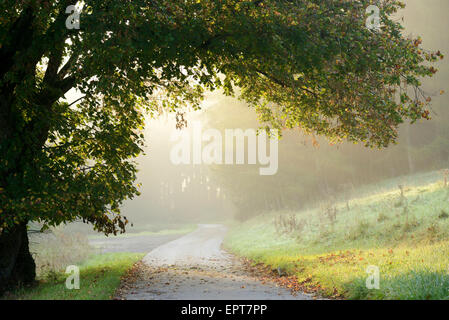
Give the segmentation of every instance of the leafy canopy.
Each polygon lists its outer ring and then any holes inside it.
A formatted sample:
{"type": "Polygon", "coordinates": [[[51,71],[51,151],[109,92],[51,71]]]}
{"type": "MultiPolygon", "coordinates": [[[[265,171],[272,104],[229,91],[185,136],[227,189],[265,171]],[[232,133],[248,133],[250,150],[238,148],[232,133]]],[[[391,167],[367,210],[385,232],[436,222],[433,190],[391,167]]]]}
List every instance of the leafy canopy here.
{"type": "Polygon", "coordinates": [[[398,125],[406,119],[428,118],[427,105],[430,101],[420,88],[420,79],[437,71],[429,63],[443,57],[440,52],[429,52],[422,48],[421,40],[405,38],[401,24],[389,17],[403,6],[398,0],[378,1],[382,26],[379,31],[367,30],[365,9],[373,0],[293,0],[289,1],[257,0],[85,0],[78,29],[66,29],[66,8],[74,3],[67,0],[3,0],[0,4],[0,193],[0,229],[22,221],[35,220],[54,225],[80,218],[94,224],[99,231],[112,234],[124,229],[128,220],[120,215],[120,203],[139,194],[135,184],[136,168],[133,160],[141,151],[144,112],[156,114],[161,110],[175,110],[184,105],[198,107],[205,90],[223,89],[226,94],[234,95],[236,87],[241,97],[254,107],[267,127],[284,128],[301,127],[305,132],[320,134],[336,140],[360,141],[369,146],[385,147],[396,139],[398,125]],[[69,90],[76,88],[84,97],[74,105],[62,99],[69,90]]]}

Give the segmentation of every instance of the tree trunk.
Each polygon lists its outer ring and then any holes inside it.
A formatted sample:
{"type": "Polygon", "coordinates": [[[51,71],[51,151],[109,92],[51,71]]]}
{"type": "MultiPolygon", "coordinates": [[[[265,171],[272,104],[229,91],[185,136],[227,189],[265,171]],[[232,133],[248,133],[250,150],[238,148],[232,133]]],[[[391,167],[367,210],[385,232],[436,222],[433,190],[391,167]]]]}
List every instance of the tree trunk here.
{"type": "Polygon", "coordinates": [[[33,283],[35,279],[35,263],[29,251],[29,246],[27,230],[27,223],[22,223],[7,231],[5,229],[0,235],[0,296],[7,289],[23,285],[27,285],[33,283]]]}

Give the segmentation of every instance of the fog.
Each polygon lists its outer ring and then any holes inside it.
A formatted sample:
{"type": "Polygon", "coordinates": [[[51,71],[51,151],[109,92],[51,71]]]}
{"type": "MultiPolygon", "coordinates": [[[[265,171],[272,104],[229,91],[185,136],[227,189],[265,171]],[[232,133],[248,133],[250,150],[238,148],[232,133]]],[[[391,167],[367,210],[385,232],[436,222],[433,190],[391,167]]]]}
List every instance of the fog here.
{"type": "MultiPolygon", "coordinates": [[[[449,117],[447,94],[440,95],[441,90],[449,91],[449,63],[447,58],[437,64],[438,71],[436,76],[425,81],[424,90],[432,96],[432,121],[422,120],[412,125],[405,123],[400,129],[398,143],[382,150],[371,150],[359,145],[347,143],[332,145],[323,138],[303,135],[299,129],[284,132],[279,144],[279,164],[275,175],[259,175],[260,164],[205,164],[174,164],[169,156],[178,143],[172,140],[176,134],[191,135],[195,123],[200,123],[204,130],[217,129],[224,137],[226,129],[258,129],[260,125],[254,111],[238,99],[224,96],[221,92],[208,93],[200,111],[189,111],[184,114],[188,126],[182,130],[176,129],[176,115],[172,113],[163,115],[155,119],[148,119],[145,132],[146,142],[145,152],[137,160],[139,170],[138,177],[141,195],[124,203],[122,212],[133,224],[128,231],[155,230],[170,225],[221,222],[233,219],[243,220],[262,213],[283,210],[298,210],[338,196],[350,197],[357,186],[403,175],[449,167],[449,127],[445,124],[449,117]]],[[[446,16],[449,11],[449,3],[444,0],[408,0],[406,9],[398,13],[396,19],[403,21],[406,35],[422,36],[425,48],[441,50],[446,55],[449,51],[449,22],[446,16]]]]}
{"type": "MultiPolygon", "coordinates": [[[[170,154],[177,142],[173,140],[176,134],[189,135],[192,131],[190,127],[180,131],[176,127],[175,114],[166,114],[157,119],[148,120],[145,135],[147,143],[143,155],[137,159],[139,171],[138,181],[141,185],[141,196],[126,203],[123,210],[123,214],[127,215],[134,224],[142,224],[146,225],[159,224],[193,223],[223,220],[232,217],[234,210],[232,203],[226,196],[219,184],[211,179],[211,171],[208,165],[204,164],[176,165],[170,160],[170,154]]],[[[201,112],[185,115],[189,124],[193,121],[200,121],[201,112]]],[[[205,101],[203,108],[208,108],[209,101],[205,101]]]]}
{"type": "MultiPolygon", "coordinates": [[[[134,162],[138,170],[136,184],[140,194],[121,203],[121,217],[116,217],[115,206],[111,205],[113,221],[123,230],[122,220],[127,223],[124,234],[117,234],[109,228],[102,229],[77,220],[66,224],[57,219],[49,222],[50,228],[42,228],[44,221],[34,220],[29,225],[27,242],[23,226],[16,251],[12,245],[15,239],[5,232],[3,256],[14,255],[14,263],[4,264],[13,277],[25,270],[31,284],[34,269],[38,280],[33,287],[24,286],[16,295],[22,299],[206,300],[349,299],[426,300],[447,299],[449,287],[449,130],[449,38],[449,0],[403,0],[408,5],[393,18],[405,25],[404,37],[422,37],[424,48],[434,51],[440,50],[446,58],[435,63],[437,74],[422,81],[423,97],[431,96],[430,120],[421,119],[412,124],[408,121],[400,124],[397,141],[384,149],[366,148],[363,143],[333,142],[317,135],[305,134],[301,128],[285,129],[280,137],[259,119],[255,109],[240,99],[227,96],[222,91],[206,92],[199,111],[186,108],[146,115],[143,152],[134,162]]],[[[123,183],[113,190],[128,190],[121,171],[115,173],[102,169],[100,184],[108,194],[108,179],[103,179],[103,171],[123,183]]],[[[64,204],[71,205],[73,193],[82,190],[82,199],[102,196],[96,179],[94,191],[76,188],[64,204]]],[[[369,96],[380,109],[382,104],[364,83],[363,87],[354,86],[357,96],[369,96]]],[[[372,128],[372,124],[386,124],[375,119],[365,105],[363,98],[363,118],[370,118],[362,126],[372,128]]],[[[76,104],[83,96],[73,88],[65,97],[69,104],[76,104]]],[[[162,3],[154,5],[155,14],[171,12],[170,6],[159,8],[162,3]]],[[[110,215],[94,217],[98,227],[110,215]]],[[[356,72],[350,72],[350,82],[360,82],[356,72]]],[[[29,204],[37,206],[44,201],[32,197],[29,204]]],[[[287,109],[282,115],[293,118],[298,115],[287,109]]],[[[102,131],[101,147],[109,141],[102,131]]],[[[103,201],[91,202],[95,210],[103,201]]],[[[67,220],[88,215],[69,215],[67,220]]],[[[196,2],[195,6],[201,11],[203,3],[196,2]]],[[[264,15],[264,2],[258,2],[264,15]]],[[[312,115],[309,121],[318,122],[312,115]]]]}

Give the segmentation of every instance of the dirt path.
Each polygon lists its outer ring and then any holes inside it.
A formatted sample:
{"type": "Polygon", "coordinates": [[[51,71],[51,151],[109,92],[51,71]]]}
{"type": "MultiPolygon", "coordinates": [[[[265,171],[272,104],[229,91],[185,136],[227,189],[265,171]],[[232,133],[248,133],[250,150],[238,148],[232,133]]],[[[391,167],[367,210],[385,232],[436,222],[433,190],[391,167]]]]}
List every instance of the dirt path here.
{"type": "Polygon", "coordinates": [[[294,299],[298,300],[313,299],[310,295],[302,294],[292,295],[289,290],[277,286],[272,282],[263,283],[256,277],[249,274],[241,262],[221,249],[221,244],[226,233],[226,228],[221,225],[199,225],[197,230],[180,238],[160,246],[149,253],[132,273],[129,279],[123,283],[118,295],[118,299],[138,299],[153,300],[166,299],[219,300],[223,299],[230,300],[247,300],[294,299]]]}

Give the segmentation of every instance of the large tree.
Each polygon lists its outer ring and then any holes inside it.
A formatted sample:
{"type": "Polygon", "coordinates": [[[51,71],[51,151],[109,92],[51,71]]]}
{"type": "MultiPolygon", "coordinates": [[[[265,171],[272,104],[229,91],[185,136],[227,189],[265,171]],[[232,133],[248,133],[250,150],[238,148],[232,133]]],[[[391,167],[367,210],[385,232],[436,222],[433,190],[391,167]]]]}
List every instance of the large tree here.
{"type": "Polygon", "coordinates": [[[296,127],[334,139],[361,141],[370,146],[385,147],[396,139],[398,125],[405,119],[428,118],[426,106],[429,101],[420,88],[420,76],[430,76],[437,71],[426,62],[440,58],[442,54],[423,50],[420,39],[408,39],[402,33],[402,26],[390,17],[403,5],[397,0],[376,1],[381,17],[380,30],[366,28],[366,9],[373,0],[283,0],[85,0],[80,19],[80,29],[66,28],[67,9],[75,0],[2,0],[0,7],[0,289],[9,283],[28,283],[34,279],[34,264],[29,252],[26,230],[28,221],[37,221],[49,226],[80,219],[93,224],[98,231],[109,233],[123,232],[127,221],[119,212],[122,201],[139,194],[134,184],[136,169],[132,159],[141,151],[144,112],[156,113],[163,108],[175,110],[182,105],[198,106],[204,90],[221,88],[230,96],[238,86],[240,95],[259,112],[261,121],[277,128],[296,127]],[[62,99],[71,88],[82,94],[82,99],[76,103],[62,99]]]}

